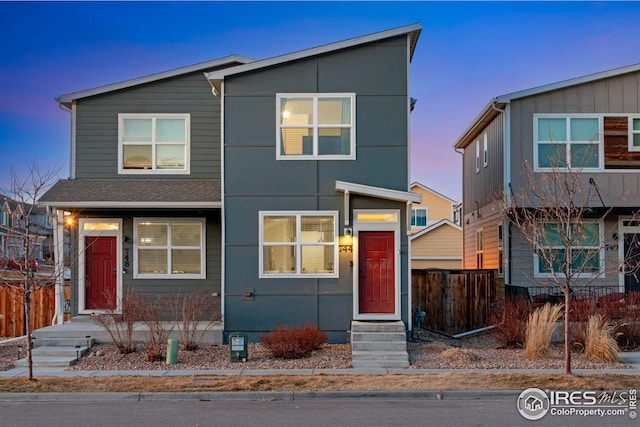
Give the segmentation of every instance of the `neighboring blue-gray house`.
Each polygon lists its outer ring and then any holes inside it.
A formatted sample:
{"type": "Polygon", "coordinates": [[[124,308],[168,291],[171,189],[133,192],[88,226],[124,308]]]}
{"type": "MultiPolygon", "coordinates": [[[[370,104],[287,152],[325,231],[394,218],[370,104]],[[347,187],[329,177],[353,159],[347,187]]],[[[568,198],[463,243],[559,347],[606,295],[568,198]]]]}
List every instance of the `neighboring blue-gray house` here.
{"type": "Polygon", "coordinates": [[[40,201],[57,210],[60,227],[64,210],[71,213],[76,248],[73,281],[72,316],[98,312],[112,301],[120,304],[126,288],[135,287],[145,294],[167,296],[202,287],[219,299],[225,333],[240,331],[254,337],[283,325],[317,324],[335,342],[345,342],[354,321],[400,321],[410,330],[410,249],[407,218],[420,196],[409,192],[409,119],[412,101],[409,95],[409,66],[422,25],[416,24],[260,61],[234,56],[157,75],[63,96],[57,100],[72,113],[71,178],[58,182],[40,201]]]}

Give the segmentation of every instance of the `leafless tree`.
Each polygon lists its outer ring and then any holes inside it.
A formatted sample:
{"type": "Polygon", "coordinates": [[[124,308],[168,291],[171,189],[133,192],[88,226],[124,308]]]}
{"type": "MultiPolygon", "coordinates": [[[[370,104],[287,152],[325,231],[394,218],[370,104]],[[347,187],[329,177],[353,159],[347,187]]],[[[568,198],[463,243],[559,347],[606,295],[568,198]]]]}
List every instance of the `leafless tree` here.
{"type": "MultiPolygon", "coordinates": [[[[559,289],[564,307],[564,334],[565,374],[571,374],[571,299],[606,273],[604,256],[606,249],[604,234],[604,220],[611,211],[611,207],[606,207],[593,180],[586,178],[582,167],[570,167],[559,154],[557,161],[551,161],[550,166],[543,171],[535,172],[528,161],[523,159],[522,186],[505,197],[504,215],[513,230],[520,231],[519,236],[534,254],[534,268],[541,284],[559,289]]],[[[612,271],[618,272],[623,267],[627,273],[630,268],[637,269],[637,265],[630,267],[628,261],[618,259],[612,271]]]]}
{"type": "Polygon", "coordinates": [[[56,285],[55,276],[63,273],[56,268],[49,272],[43,273],[35,269],[37,242],[41,236],[39,232],[43,226],[39,221],[35,221],[36,214],[40,215],[42,208],[37,205],[37,201],[59,176],[60,167],[54,167],[50,169],[41,170],[35,162],[27,162],[26,167],[22,173],[18,173],[12,167],[10,173],[11,179],[9,188],[2,191],[5,197],[5,203],[9,208],[9,215],[13,220],[6,229],[7,250],[2,254],[5,267],[14,266],[19,273],[12,279],[5,276],[0,282],[0,286],[8,287],[13,290],[11,294],[20,299],[23,306],[25,322],[24,332],[27,337],[26,349],[28,373],[28,380],[33,380],[33,369],[31,331],[31,320],[32,297],[35,292],[56,285]]]}

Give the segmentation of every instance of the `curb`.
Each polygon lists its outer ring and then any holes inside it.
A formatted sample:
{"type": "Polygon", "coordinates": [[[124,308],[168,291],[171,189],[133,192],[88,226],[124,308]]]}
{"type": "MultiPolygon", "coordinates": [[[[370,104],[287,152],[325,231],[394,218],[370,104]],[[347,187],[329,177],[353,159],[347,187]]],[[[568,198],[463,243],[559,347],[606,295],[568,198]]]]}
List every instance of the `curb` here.
{"type": "Polygon", "coordinates": [[[68,393],[59,392],[45,393],[0,393],[0,401],[5,402],[130,402],[181,400],[216,401],[293,401],[347,399],[425,400],[516,400],[521,391],[505,390],[456,390],[454,391],[368,391],[326,392],[159,392],[155,393],[146,392],[68,393]]]}

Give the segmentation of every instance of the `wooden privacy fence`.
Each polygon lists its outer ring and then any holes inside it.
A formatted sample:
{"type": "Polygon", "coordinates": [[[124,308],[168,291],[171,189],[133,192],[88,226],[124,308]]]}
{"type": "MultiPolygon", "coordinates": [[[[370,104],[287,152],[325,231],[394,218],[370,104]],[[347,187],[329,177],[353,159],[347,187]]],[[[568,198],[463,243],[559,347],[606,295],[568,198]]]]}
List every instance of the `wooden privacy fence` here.
{"type": "MultiPolygon", "coordinates": [[[[0,286],[0,337],[15,337],[25,335],[25,320],[22,293],[20,289],[11,288],[6,286],[0,286]]],[[[55,311],[55,286],[48,286],[50,287],[40,288],[31,295],[31,312],[30,321],[32,331],[50,325],[55,311]]],[[[65,284],[65,299],[69,299],[69,284],[65,284]]]]}
{"type": "Polygon", "coordinates": [[[481,328],[489,325],[490,314],[492,307],[498,300],[498,285],[495,270],[412,270],[412,316],[418,306],[425,312],[423,327],[453,335],[481,328]]]}

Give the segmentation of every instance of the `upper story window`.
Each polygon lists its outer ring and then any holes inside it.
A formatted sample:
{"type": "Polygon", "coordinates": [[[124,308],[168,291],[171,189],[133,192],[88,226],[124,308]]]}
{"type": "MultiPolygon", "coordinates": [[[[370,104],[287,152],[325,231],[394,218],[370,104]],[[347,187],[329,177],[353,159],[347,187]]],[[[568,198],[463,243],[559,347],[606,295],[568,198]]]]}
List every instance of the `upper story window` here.
{"type": "Polygon", "coordinates": [[[415,208],[412,210],[411,223],[411,227],[426,227],[428,220],[428,212],[426,208],[415,208]]]}
{"type": "Polygon", "coordinates": [[[536,170],[547,170],[555,168],[603,169],[603,142],[602,120],[601,116],[585,114],[577,114],[569,116],[557,114],[546,114],[544,115],[534,115],[534,162],[536,170]]]}
{"type": "Polygon", "coordinates": [[[337,256],[337,223],[337,211],[315,211],[313,212],[260,212],[260,277],[338,277],[337,256]]]}
{"type": "Polygon", "coordinates": [[[323,159],[334,160],[355,159],[355,94],[277,94],[277,159],[281,160],[288,159],[300,160],[307,159],[323,159]]]}
{"type": "Polygon", "coordinates": [[[483,151],[484,167],[487,167],[488,165],[488,135],[489,134],[485,133],[483,139],[483,151]]]}
{"type": "Polygon", "coordinates": [[[629,151],[640,151],[640,117],[629,117],[629,151]]]}
{"type": "Polygon", "coordinates": [[[481,228],[476,231],[476,269],[484,269],[484,230],[485,229],[481,228]]]}
{"type": "Polygon", "coordinates": [[[479,173],[480,171],[480,142],[478,139],[475,144],[475,169],[476,173],[479,173]]]}
{"type": "Polygon", "coordinates": [[[183,174],[189,172],[190,132],[190,114],[119,114],[119,132],[118,136],[119,146],[119,174],[183,174]]]}

